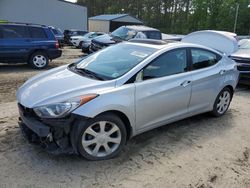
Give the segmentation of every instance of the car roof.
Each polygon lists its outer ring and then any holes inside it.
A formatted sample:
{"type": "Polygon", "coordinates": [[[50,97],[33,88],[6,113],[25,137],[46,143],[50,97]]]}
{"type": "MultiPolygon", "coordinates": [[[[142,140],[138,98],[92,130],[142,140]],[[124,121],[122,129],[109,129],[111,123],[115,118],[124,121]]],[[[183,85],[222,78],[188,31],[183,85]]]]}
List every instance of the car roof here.
{"type": "Polygon", "coordinates": [[[128,26],[124,26],[124,27],[138,31],[160,31],[157,29],[146,26],[142,25],[126,25],[128,26]]]}
{"type": "Polygon", "coordinates": [[[180,48],[189,48],[187,47],[196,48],[200,48],[214,52],[221,55],[222,53],[216,50],[202,45],[189,43],[182,42],[176,41],[167,41],[159,40],[157,41],[162,41],[157,44],[155,44],[151,42],[150,41],[155,41],[157,40],[145,39],[140,40],[140,38],[137,42],[137,40],[131,40],[124,43],[126,43],[134,45],[138,45],[139,46],[153,48],[159,50],[165,49],[180,48]],[[149,41],[148,43],[142,42],[143,41],[149,41]]]}
{"type": "Polygon", "coordinates": [[[29,23],[25,23],[11,22],[2,22],[4,23],[0,23],[0,25],[8,25],[21,26],[25,26],[40,27],[49,27],[44,25],[39,24],[29,23]]]}

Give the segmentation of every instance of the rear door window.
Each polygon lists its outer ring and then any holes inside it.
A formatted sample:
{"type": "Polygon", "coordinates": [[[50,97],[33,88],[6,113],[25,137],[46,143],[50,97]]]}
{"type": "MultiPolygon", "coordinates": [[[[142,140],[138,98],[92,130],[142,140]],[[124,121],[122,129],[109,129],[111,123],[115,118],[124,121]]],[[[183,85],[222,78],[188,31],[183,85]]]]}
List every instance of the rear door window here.
{"type": "Polygon", "coordinates": [[[23,26],[13,25],[4,25],[6,26],[1,26],[2,36],[5,39],[15,39],[30,38],[30,37],[27,27],[23,26]]]}
{"type": "Polygon", "coordinates": [[[214,53],[207,50],[199,49],[191,49],[192,61],[192,69],[195,70],[209,67],[216,64],[219,60],[220,59],[218,55],[214,53]]]}
{"type": "Polygon", "coordinates": [[[43,39],[47,38],[47,36],[43,28],[37,27],[30,27],[31,37],[34,38],[38,38],[43,39]]]}

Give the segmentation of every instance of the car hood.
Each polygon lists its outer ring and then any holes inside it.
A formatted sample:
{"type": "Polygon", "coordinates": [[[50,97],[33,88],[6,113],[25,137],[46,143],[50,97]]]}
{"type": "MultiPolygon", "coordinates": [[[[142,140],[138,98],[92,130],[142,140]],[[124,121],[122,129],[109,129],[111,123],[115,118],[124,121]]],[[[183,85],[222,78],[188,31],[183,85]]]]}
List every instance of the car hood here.
{"type": "Polygon", "coordinates": [[[113,39],[114,38],[109,35],[109,34],[106,34],[102,35],[93,39],[92,41],[99,43],[106,44],[114,44],[117,42],[113,39]]]}
{"type": "Polygon", "coordinates": [[[250,60],[250,49],[239,49],[239,50],[231,55],[231,57],[239,58],[248,59],[250,60]]]}
{"type": "Polygon", "coordinates": [[[72,98],[80,96],[87,94],[99,94],[103,91],[114,88],[115,86],[115,81],[101,81],[88,78],[77,74],[69,70],[66,66],[62,66],[45,72],[34,77],[30,79],[22,85],[19,89],[17,93],[17,98],[18,102],[26,107],[31,108],[44,105],[60,102],[66,101],[72,98]]]}

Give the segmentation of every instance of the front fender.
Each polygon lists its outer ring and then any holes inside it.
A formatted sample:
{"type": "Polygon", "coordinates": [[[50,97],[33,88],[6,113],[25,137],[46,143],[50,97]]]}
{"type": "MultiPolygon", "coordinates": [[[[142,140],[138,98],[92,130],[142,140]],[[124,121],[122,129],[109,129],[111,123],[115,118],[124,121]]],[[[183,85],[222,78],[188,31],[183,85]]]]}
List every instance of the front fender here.
{"type": "Polygon", "coordinates": [[[134,129],[135,127],[135,100],[134,98],[135,88],[134,84],[127,84],[129,85],[124,85],[118,88],[116,88],[111,91],[109,91],[102,93],[97,97],[89,102],[81,106],[72,112],[73,113],[82,116],[92,118],[104,112],[111,111],[117,111],[121,112],[126,115],[130,122],[131,127],[134,129]]]}

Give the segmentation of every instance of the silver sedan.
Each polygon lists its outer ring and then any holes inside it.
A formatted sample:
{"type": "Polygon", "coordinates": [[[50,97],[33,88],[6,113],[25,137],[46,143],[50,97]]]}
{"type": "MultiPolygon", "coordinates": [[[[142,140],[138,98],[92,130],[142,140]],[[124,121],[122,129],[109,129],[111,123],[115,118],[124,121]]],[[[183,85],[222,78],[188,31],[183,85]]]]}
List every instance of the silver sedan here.
{"type": "Polygon", "coordinates": [[[20,115],[20,126],[27,139],[31,142],[41,143],[49,151],[71,152],[79,154],[90,160],[100,160],[112,158],[118,154],[128,139],[145,131],[198,114],[208,112],[215,116],[221,116],[228,110],[237,83],[239,74],[234,61],[216,50],[199,45],[184,43],[167,43],[162,41],[144,40],[135,40],[128,42],[124,42],[104,49],[88,56],[78,62],[69,65],[56,68],[31,78],[18,90],[17,97],[20,115]]]}

